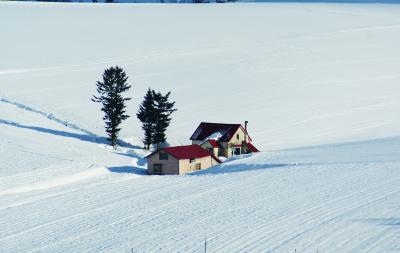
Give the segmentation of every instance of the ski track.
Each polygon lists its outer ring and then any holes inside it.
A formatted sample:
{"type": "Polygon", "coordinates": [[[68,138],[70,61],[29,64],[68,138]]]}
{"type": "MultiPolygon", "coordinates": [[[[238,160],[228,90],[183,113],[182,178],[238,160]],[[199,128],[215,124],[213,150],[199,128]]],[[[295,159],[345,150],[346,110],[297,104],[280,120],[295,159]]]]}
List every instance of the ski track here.
{"type": "MultiPolygon", "coordinates": [[[[239,248],[240,245],[245,249],[251,252],[257,252],[257,246],[264,245],[273,245],[280,241],[280,245],[273,247],[271,251],[277,250],[280,246],[299,236],[303,233],[308,232],[303,230],[300,234],[296,234],[288,239],[287,239],[282,242],[282,235],[278,234],[263,234],[264,225],[259,228],[260,229],[255,229],[248,234],[241,234],[227,242],[220,248],[218,248],[214,251],[222,250],[230,252],[240,252],[240,250],[234,250],[239,248]],[[277,237],[280,238],[276,241],[270,242],[271,238],[277,237]],[[241,245],[242,241],[240,240],[246,241],[246,245],[241,245]],[[263,242],[262,238],[270,238],[263,242]],[[228,246],[229,244],[231,247],[224,248],[224,246],[228,246]],[[234,243],[236,240],[237,244],[234,243]]],[[[320,224],[322,224],[326,222],[323,216],[314,213],[324,213],[324,210],[320,209],[333,202],[338,210],[332,209],[330,205],[326,210],[339,211],[340,215],[343,215],[342,210],[343,212],[344,207],[340,207],[337,202],[360,193],[354,193],[347,196],[342,197],[331,200],[323,203],[323,204],[315,206],[302,212],[298,212],[289,219],[284,216],[276,221],[274,218],[274,223],[278,225],[284,222],[288,228],[296,228],[293,223],[306,213],[308,215],[305,217],[314,217],[310,220],[313,224],[315,220],[320,221],[325,221],[320,224]]],[[[325,194],[330,193],[331,189],[327,187],[326,192],[322,191],[317,192],[317,194],[325,194]]],[[[331,194],[341,194],[348,191],[350,189],[342,189],[342,191],[338,191],[331,194]]],[[[306,197],[301,196],[301,200],[305,200],[309,195],[309,193],[305,193],[306,197]]],[[[367,192],[376,186],[376,185],[380,186],[383,184],[379,183],[364,192],[367,192]]],[[[327,212],[324,216],[329,216],[333,214],[328,212],[327,212]]],[[[379,196],[383,192],[374,193],[375,195],[379,196]]],[[[335,186],[336,182],[334,181],[330,183],[335,186]]],[[[365,200],[364,198],[361,202],[362,204],[365,200]]],[[[353,209],[358,207],[357,205],[353,207],[353,209]]],[[[278,204],[276,203],[271,203],[271,205],[278,204]]],[[[338,181],[344,180],[342,178],[338,181]]],[[[394,179],[398,181],[398,178],[394,179]]],[[[302,224],[304,226],[308,224],[302,224]]],[[[299,210],[293,210],[296,211],[301,211],[299,210]]],[[[331,218],[335,219],[336,217],[331,218]]]]}
{"type": "Polygon", "coordinates": [[[0,98],[0,102],[6,103],[15,106],[20,109],[23,110],[30,112],[35,113],[44,117],[50,120],[62,125],[71,129],[77,130],[93,137],[97,137],[97,135],[74,124],[56,117],[53,113],[49,113],[39,110],[27,105],[14,101],[4,98],[0,98]]]}
{"type": "MultiPolygon", "coordinates": [[[[172,180],[176,183],[164,182],[155,188],[151,181],[158,181],[160,177],[149,177],[144,183],[137,180],[128,180],[127,183],[138,183],[138,191],[124,185],[120,190],[111,186],[116,185],[113,181],[100,186],[115,190],[111,193],[98,191],[100,185],[84,190],[91,198],[109,200],[97,207],[92,206],[98,201],[83,198],[77,199],[73,191],[54,198],[67,203],[73,199],[74,203],[79,209],[70,214],[52,219],[45,214],[51,210],[40,210],[47,218],[48,222],[29,226],[25,220],[34,221],[36,215],[25,216],[19,225],[14,223],[15,227],[21,226],[21,230],[3,230],[0,244],[5,243],[16,237],[24,237],[28,244],[20,243],[19,247],[27,252],[50,252],[74,242],[79,238],[93,238],[94,242],[77,246],[80,252],[95,252],[100,249],[96,241],[96,235],[115,230],[134,231],[144,226],[157,226],[153,232],[158,231],[156,237],[164,240],[164,245],[149,245],[149,238],[135,235],[127,236],[126,242],[117,241],[108,243],[103,250],[127,248],[147,248],[146,252],[197,252],[197,248],[202,244],[200,238],[197,245],[192,236],[181,236],[178,241],[167,241],[168,237],[177,232],[190,235],[193,226],[201,228],[203,224],[209,224],[208,229],[213,233],[207,233],[207,238],[221,238],[210,240],[210,252],[258,252],[265,250],[273,252],[295,240],[311,234],[326,236],[332,231],[325,231],[326,227],[345,217],[350,217],[364,206],[377,206],[389,197],[399,193],[396,185],[400,184],[400,176],[371,183],[362,181],[350,183],[354,180],[343,175],[335,178],[326,186],[318,191],[303,190],[288,202],[278,198],[268,202],[270,206],[280,210],[295,203],[300,203],[288,213],[278,218],[258,216],[269,209],[262,208],[255,218],[262,225],[248,224],[246,219],[242,222],[235,222],[234,228],[230,222],[220,222],[225,215],[235,219],[251,214],[246,209],[255,207],[256,201],[250,205],[236,206],[230,210],[220,209],[220,202],[206,203],[205,212],[198,211],[184,215],[191,226],[179,223],[175,216],[166,219],[162,218],[163,210],[176,210],[177,206],[184,210],[195,210],[197,202],[233,189],[234,193],[224,200],[228,203],[246,194],[236,190],[260,177],[256,172],[242,178],[238,176],[231,178],[224,176],[207,176],[167,177],[166,181],[172,180]],[[212,189],[207,186],[181,194],[172,199],[166,194],[162,194],[154,199],[154,193],[161,191],[175,194],[190,187],[192,177],[213,184],[212,189]],[[338,196],[318,205],[307,207],[301,204],[310,198],[325,195],[338,196]],[[245,233],[236,233],[246,227],[253,227],[245,233]],[[228,240],[221,234],[235,235],[228,240]],[[62,231],[57,235],[52,234],[61,227],[62,231]],[[299,228],[298,220],[305,220],[299,228]]],[[[316,170],[324,165],[292,165],[284,170],[296,171],[301,170],[316,170]]],[[[335,165],[331,168],[339,167],[343,170],[357,169],[358,164],[347,164],[335,165]]],[[[3,247],[4,252],[13,252],[12,244],[8,247],[3,247]]],[[[265,191],[273,190],[274,186],[266,186],[265,191]]],[[[29,209],[30,205],[18,207],[29,209]]],[[[263,185],[258,182],[256,189],[263,185]]],[[[383,167],[388,164],[382,164],[378,167],[383,167]]]]}

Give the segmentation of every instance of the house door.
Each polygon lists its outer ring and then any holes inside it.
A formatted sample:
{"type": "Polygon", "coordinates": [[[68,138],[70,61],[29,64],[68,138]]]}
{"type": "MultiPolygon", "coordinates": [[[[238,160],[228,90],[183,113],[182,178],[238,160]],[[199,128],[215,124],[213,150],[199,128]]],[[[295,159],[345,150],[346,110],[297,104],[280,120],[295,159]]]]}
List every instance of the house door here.
{"type": "Polygon", "coordinates": [[[162,164],[154,164],[153,167],[153,174],[160,175],[162,175],[162,164]]]}

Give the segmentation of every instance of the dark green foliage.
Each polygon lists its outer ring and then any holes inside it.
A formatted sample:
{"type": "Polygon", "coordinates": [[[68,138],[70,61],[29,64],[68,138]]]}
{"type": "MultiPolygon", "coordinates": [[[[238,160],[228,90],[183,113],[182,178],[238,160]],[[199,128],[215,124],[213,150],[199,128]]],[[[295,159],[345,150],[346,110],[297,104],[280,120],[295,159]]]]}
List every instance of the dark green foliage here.
{"type": "Polygon", "coordinates": [[[144,131],[144,137],[143,142],[146,149],[150,149],[150,145],[155,144],[158,150],[160,144],[166,141],[166,137],[165,133],[172,119],[170,116],[177,109],[173,109],[175,102],[169,102],[170,91],[164,95],[159,92],[155,92],[154,90],[148,89],[143,101],[139,108],[137,115],[138,119],[142,122],[142,128],[144,131]]]}
{"type": "Polygon", "coordinates": [[[129,116],[125,114],[125,102],[132,98],[124,98],[121,93],[128,91],[131,87],[127,82],[128,78],[124,70],[117,66],[115,67],[111,67],[105,70],[102,76],[103,82],[97,81],[97,92],[100,96],[93,96],[92,101],[102,103],[102,110],[104,114],[103,120],[105,121],[105,126],[106,132],[113,147],[114,145],[115,147],[118,136],[120,130],[119,126],[123,120],[127,119],[129,116]]]}
{"type": "Polygon", "coordinates": [[[160,144],[166,141],[166,137],[165,133],[172,119],[170,115],[178,109],[173,109],[175,102],[169,102],[169,97],[171,92],[166,93],[168,94],[163,95],[159,92],[154,92],[153,90],[153,94],[155,102],[155,110],[156,116],[155,114],[156,121],[153,134],[153,144],[155,144],[158,150],[160,144]]]}
{"type": "Polygon", "coordinates": [[[155,117],[156,115],[155,110],[154,91],[149,88],[146,94],[142,103],[141,104],[137,113],[137,117],[142,123],[142,128],[144,131],[144,137],[143,141],[145,149],[149,150],[152,143],[153,137],[153,125],[154,125],[156,121],[155,117]]]}

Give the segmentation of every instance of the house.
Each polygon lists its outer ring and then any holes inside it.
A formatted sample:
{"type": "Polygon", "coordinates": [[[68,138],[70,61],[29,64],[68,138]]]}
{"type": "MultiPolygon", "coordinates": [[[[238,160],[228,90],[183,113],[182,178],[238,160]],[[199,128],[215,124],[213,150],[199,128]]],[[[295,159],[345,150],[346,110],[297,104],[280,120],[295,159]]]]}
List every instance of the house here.
{"type": "Polygon", "coordinates": [[[210,123],[208,122],[201,122],[193,134],[190,139],[194,145],[199,145],[210,152],[212,154],[217,157],[223,156],[224,157],[229,158],[235,155],[245,154],[255,152],[259,152],[259,150],[252,144],[252,140],[247,131],[247,126],[248,122],[246,120],[244,128],[241,124],[210,123]]]}
{"type": "Polygon", "coordinates": [[[198,145],[190,145],[184,146],[167,147],[160,150],[154,152],[147,156],[148,170],[148,174],[170,175],[171,174],[183,174],[194,171],[205,169],[218,164],[222,162],[219,159],[207,150],[198,145]]]}

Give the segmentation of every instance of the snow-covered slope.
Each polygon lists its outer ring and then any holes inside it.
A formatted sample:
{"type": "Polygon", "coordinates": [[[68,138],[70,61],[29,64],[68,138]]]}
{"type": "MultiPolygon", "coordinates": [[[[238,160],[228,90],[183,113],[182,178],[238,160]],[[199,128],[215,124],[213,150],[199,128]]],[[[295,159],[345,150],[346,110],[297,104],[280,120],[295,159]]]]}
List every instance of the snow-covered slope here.
{"type": "MultiPolygon", "coordinates": [[[[134,174],[115,173],[107,177],[99,176],[88,180],[45,189],[34,189],[30,191],[0,190],[0,224],[2,229],[0,238],[1,252],[131,252],[181,252],[204,252],[204,239],[208,241],[207,252],[295,252],[355,252],[398,252],[400,248],[398,236],[400,201],[400,138],[392,138],[361,143],[345,144],[260,154],[231,162],[198,174],[183,176],[146,176],[139,178],[134,174]]],[[[2,182],[14,181],[17,177],[1,178],[2,182]]]]}
{"type": "Polygon", "coordinates": [[[204,252],[204,240],[207,239],[207,252],[295,252],[383,252],[398,252],[400,248],[398,237],[400,201],[400,138],[400,120],[398,116],[400,107],[399,65],[400,61],[400,5],[306,4],[162,5],[41,4],[0,2],[1,35],[0,51],[0,252],[132,252],[204,252]],[[168,134],[170,143],[186,143],[200,121],[240,122],[250,120],[250,132],[257,146],[266,152],[233,160],[206,171],[184,176],[145,176],[145,151],[140,149],[140,126],[133,115],[148,86],[164,91],[171,90],[178,108],[168,134]],[[126,69],[134,88],[128,110],[132,117],[123,124],[121,147],[112,151],[105,141],[99,106],[89,100],[105,67],[118,64],[126,69]]]}
{"type": "Polygon", "coordinates": [[[399,76],[400,54],[400,5],[324,4],[274,4],[192,5],[122,4],[118,5],[11,3],[0,3],[0,23],[4,24],[0,43],[0,97],[31,106],[98,134],[103,134],[99,105],[92,103],[89,98],[95,91],[95,84],[106,67],[118,64],[127,70],[133,89],[129,111],[133,117],[124,124],[123,136],[138,136],[142,133],[134,114],[147,88],[152,87],[164,91],[171,90],[178,109],[168,135],[172,143],[186,143],[200,121],[240,123],[248,119],[250,132],[258,147],[265,150],[399,135],[400,120],[398,116],[400,96],[399,76]]]}

